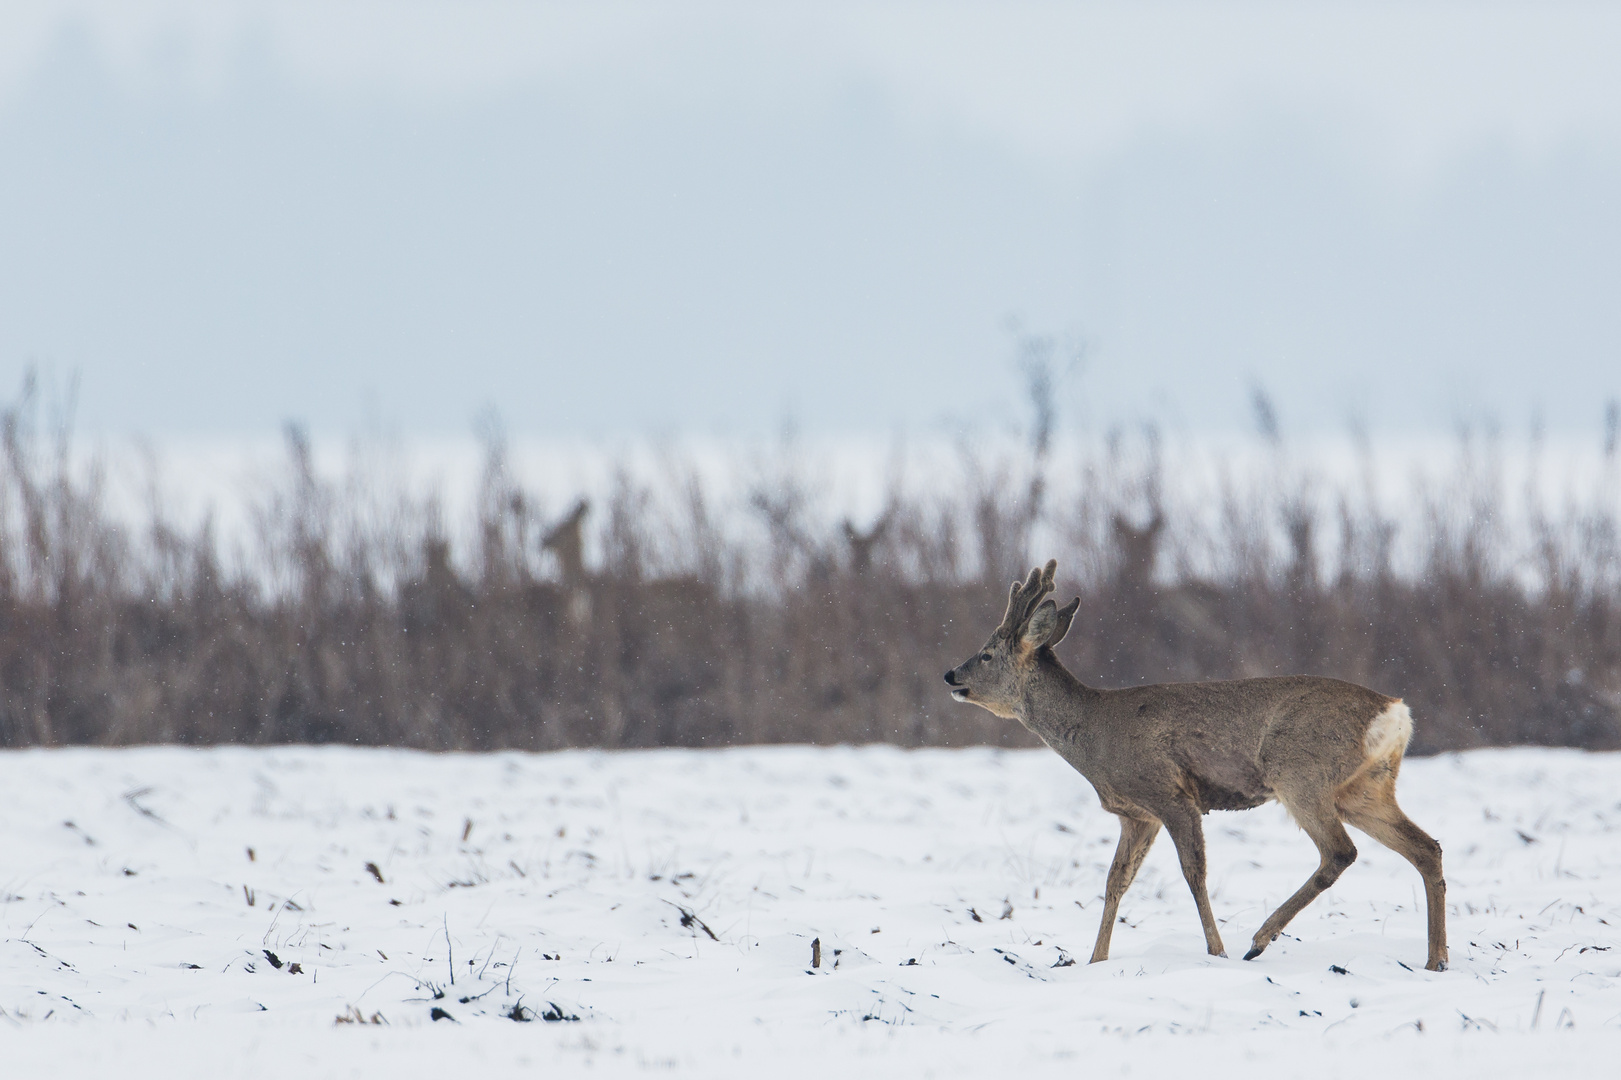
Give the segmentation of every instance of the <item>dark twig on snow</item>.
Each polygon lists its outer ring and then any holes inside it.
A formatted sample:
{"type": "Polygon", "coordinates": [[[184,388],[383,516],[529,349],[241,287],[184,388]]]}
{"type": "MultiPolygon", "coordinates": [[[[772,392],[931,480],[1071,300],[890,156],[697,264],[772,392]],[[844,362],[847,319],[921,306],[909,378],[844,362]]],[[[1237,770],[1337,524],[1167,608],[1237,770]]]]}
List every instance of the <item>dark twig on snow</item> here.
{"type": "Polygon", "coordinates": [[[677,909],[681,913],[680,926],[690,929],[695,926],[703,931],[713,940],[718,942],[719,938],[693,911],[670,901],[666,900],[664,902],[677,909]]]}

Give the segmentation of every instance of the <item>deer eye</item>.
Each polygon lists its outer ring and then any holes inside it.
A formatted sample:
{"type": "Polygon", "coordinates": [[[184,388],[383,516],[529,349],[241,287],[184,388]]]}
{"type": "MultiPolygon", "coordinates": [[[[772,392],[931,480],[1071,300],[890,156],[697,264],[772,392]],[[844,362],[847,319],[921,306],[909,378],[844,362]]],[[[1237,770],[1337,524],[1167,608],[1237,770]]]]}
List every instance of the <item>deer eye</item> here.
{"type": "Polygon", "coordinates": [[[988,662],[992,659],[992,655],[988,652],[985,652],[980,655],[979,659],[984,662],[988,662]]]}

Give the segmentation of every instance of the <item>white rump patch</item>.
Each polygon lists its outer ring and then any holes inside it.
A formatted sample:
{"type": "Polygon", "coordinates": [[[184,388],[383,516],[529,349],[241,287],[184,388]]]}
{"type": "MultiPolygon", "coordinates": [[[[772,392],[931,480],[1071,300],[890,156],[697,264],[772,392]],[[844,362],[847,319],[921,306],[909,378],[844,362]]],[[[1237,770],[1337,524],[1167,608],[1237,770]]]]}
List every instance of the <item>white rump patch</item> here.
{"type": "Polygon", "coordinates": [[[1364,739],[1365,750],[1370,759],[1380,760],[1399,755],[1405,751],[1412,735],[1412,719],[1408,708],[1399,698],[1375,717],[1368,726],[1364,739]]]}

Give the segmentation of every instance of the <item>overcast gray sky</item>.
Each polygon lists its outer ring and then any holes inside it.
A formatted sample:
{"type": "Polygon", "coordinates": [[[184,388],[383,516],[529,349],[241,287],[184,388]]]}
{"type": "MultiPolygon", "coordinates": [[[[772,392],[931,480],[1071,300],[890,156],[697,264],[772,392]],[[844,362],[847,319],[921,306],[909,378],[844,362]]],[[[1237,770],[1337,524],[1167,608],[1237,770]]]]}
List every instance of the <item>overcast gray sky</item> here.
{"type": "Polygon", "coordinates": [[[459,431],[492,404],[515,432],[758,432],[791,417],[805,430],[920,430],[1018,412],[1010,321],[1086,350],[1063,392],[1068,420],[1156,417],[1197,430],[1246,424],[1250,385],[1268,385],[1289,424],[1443,429],[1462,417],[1591,429],[1621,382],[1621,7],[1554,4],[798,4],[285,2],[8,3],[0,11],[0,391],[10,395],[28,364],[81,375],[80,426],[111,433],[264,433],[292,416],[334,433],[380,422],[408,433],[459,431]]]}

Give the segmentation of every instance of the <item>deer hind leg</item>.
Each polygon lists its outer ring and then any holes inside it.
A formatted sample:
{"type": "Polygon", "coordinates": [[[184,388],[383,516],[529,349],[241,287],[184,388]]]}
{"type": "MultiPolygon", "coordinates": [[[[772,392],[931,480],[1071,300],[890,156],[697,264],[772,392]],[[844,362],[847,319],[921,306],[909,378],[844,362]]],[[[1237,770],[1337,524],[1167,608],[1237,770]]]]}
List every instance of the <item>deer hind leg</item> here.
{"type": "Polygon", "coordinates": [[[1426,968],[1433,971],[1445,971],[1448,961],[1445,921],[1445,883],[1442,870],[1442,853],[1440,845],[1407,817],[1394,800],[1394,787],[1399,758],[1357,776],[1341,789],[1337,802],[1343,819],[1408,860],[1420,874],[1426,886],[1428,930],[1428,956],[1426,968]]]}
{"type": "Polygon", "coordinates": [[[1166,814],[1164,820],[1165,826],[1176,846],[1184,875],[1195,900],[1210,955],[1226,957],[1226,953],[1220,937],[1206,889],[1206,858],[1200,811],[1190,803],[1179,802],[1174,811],[1166,814]]]}
{"type": "Polygon", "coordinates": [[[1334,804],[1326,801],[1297,805],[1280,792],[1280,797],[1296,821],[1318,847],[1320,858],[1319,868],[1296,892],[1268,917],[1254,936],[1251,947],[1243,959],[1251,960],[1259,956],[1298,913],[1335,882],[1345,869],[1355,861],[1357,850],[1340,821],[1334,804]]]}
{"type": "Polygon", "coordinates": [[[1143,819],[1121,816],[1121,835],[1107,879],[1104,907],[1096,944],[1091,959],[1092,963],[1107,960],[1114,926],[1121,899],[1132,883],[1161,826],[1157,819],[1143,819]]]}

